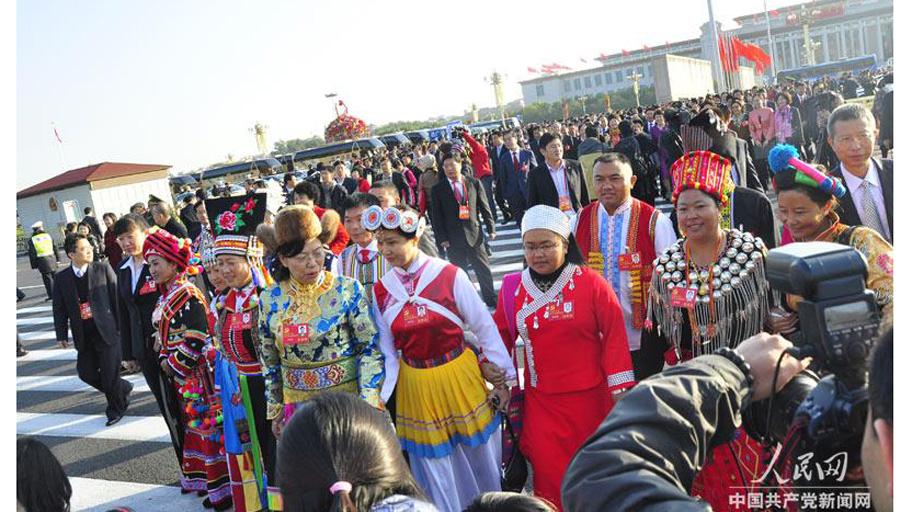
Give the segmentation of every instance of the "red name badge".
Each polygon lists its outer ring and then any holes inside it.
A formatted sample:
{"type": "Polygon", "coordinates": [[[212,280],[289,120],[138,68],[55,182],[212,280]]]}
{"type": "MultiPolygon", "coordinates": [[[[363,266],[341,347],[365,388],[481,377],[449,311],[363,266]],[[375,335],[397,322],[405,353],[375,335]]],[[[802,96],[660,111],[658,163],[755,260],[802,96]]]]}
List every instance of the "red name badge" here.
{"type": "Polygon", "coordinates": [[[559,201],[559,209],[564,212],[568,211],[572,209],[570,200],[569,196],[560,196],[559,201]]]}
{"type": "Polygon", "coordinates": [[[245,312],[243,313],[235,313],[231,314],[230,326],[234,330],[247,330],[252,329],[252,316],[250,312],[245,312]]]}
{"type": "Polygon", "coordinates": [[[697,290],[686,288],[680,288],[676,287],[672,290],[671,299],[671,306],[680,308],[693,309],[697,298],[697,290]]]}
{"type": "Polygon", "coordinates": [[[93,318],[91,308],[89,302],[81,302],[80,305],[80,316],[82,320],[87,320],[93,318]]]}
{"type": "Polygon", "coordinates": [[[408,303],[403,309],[402,314],[405,325],[410,328],[428,323],[429,319],[427,312],[427,306],[423,304],[408,303]]]}
{"type": "Polygon", "coordinates": [[[154,280],[148,277],[145,282],[141,287],[139,291],[139,295],[145,295],[153,293],[157,291],[157,286],[154,280]]]}
{"type": "Polygon", "coordinates": [[[553,302],[549,303],[547,307],[548,316],[548,320],[554,321],[563,320],[570,320],[574,318],[574,309],[572,301],[567,301],[560,304],[556,304],[553,302]]]}
{"type": "Polygon", "coordinates": [[[309,324],[288,324],[283,326],[283,336],[282,341],[284,345],[294,345],[305,344],[309,342],[309,324]]]}
{"type": "Polygon", "coordinates": [[[470,218],[469,209],[467,205],[459,205],[459,219],[462,220],[467,220],[470,218]]]}
{"type": "Polygon", "coordinates": [[[641,267],[641,261],[639,253],[631,253],[627,254],[623,254],[618,256],[618,266],[620,270],[626,271],[630,271],[641,267]]]}

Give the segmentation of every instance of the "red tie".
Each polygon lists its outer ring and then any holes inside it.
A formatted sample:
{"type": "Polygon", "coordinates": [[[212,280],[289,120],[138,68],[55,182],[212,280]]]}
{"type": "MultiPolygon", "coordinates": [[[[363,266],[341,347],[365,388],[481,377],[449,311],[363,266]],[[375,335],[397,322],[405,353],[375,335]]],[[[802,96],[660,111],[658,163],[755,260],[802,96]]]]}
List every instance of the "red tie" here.
{"type": "Polygon", "coordinates": [[[515,172],[519,172],[520,168],[518,159],[517,158],[517,153],[514,151],[512,154],[515,172]]]}
{"type": "Polygon", "coordinates": [[[461,182],[457,182],[453,181],[454,192],[455,196],[458,203],[462,203],[464,202],[464,198],[461,187],[461,182]]]}
{"type": "Polygon", "coordinates": [[[368,249],[360,249],[359,254],[359,259],[360,263],[365,264],[366,264],[370,261],[370,257],[371,253],[368,249]]]}

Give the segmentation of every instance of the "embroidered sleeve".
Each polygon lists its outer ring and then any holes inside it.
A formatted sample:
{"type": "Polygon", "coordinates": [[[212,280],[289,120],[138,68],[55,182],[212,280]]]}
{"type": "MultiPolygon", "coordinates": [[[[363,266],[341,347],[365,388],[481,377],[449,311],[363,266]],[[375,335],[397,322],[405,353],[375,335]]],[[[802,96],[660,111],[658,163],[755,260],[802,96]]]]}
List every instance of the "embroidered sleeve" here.
{"type": "Polygon", "coordinates": [[[277,284],[260,295],[259,302],[260,358],[265,381],[267,404],[267,419],[272,420],[281,416],[284,404],[283,389],[283,383],[281,371],[281,361],[272,327],[272,322],[278,310],[277,303],[282,295],[280,286],[277,284]]]}
{"type": "Polygon", "coordinates": [[[857,227],[852,234],[851,244],[865,256],[868,266],[868,272],[867,287],[874,292],[876,301],[882,308],[883,317],[892,317],[893,303],[893,247],[875,231],[864,227],[857,227]]]}
{"type": "Polygon", "coordinates": [[[209,330],[208,319],[205,306],[195,297],[191,297],[175,315],[172,321],[175,325],[184,326],[183,330],[174,333],[182,338],[179,343],[170,351],[167,360],[173,371],[181,377],[186,377],[197,365],[203,350],[211,341],[209,330]]]}
{"type": "Polygon", "coordinates": [[[347,320],[354,338],[358,360],[358,373],[360,396],[369,404],[377,408],[382,408],[380,393],[383,384],[385,372],[384,365],[384,354],[379,345],[379,336],[370,315],[370,308],[362,285],[354,280],[348,280],[352,290],[350,301],[347,307],[347,320]]]}
{"type": "Polygon", "coordinates": [[[594,286],[594,304],[599,306],[595,308],[597,325],[602,337],[601,365],[611,391],[620,391],[633,386],[635,382],[623,314],[616,296],[605,280],[593,280],[594,286]]]}
{"type": "Polygon", "coordinates": [[[377,303],[376,295],[374,294],[371,303],[371,311],[378,334],[378,345],[384,357],[385,376],[380,395],[381,400],[385,403],[389,401],[396,384],[398,376],[399,364],[399,358],[390,326],[386,322],[382,315],[377,303]]]}

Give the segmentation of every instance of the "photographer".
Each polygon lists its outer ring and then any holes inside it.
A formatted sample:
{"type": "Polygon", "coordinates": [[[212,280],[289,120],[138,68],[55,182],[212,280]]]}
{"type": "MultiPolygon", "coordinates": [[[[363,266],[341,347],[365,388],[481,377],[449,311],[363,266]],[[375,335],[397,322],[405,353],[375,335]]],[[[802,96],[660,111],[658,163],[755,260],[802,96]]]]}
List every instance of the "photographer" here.
{"type": "MultiPolygon", "coordinates": [[[[706,454],[731,437],[751,402],[768,399],[779,355],[792,344],[781,336],[760,333],[744,341],[730,353],[702,356],[645,381],[628,392],[594,434],[577,453],[563,480],[562,499],[567,510],[710,511],[709,505],[690,496],[688,491],[699,468],[704,465],[706,454]]],[[[870,368],[870,402],[862,452],[864,468],[874,505],[878,511],[892,511],[892,327],[881,339],[874,350],[870,368]]],[[[787,356],[782,362],[776,382],[778,391],[802,370],[806,363],[787,356]]]]}

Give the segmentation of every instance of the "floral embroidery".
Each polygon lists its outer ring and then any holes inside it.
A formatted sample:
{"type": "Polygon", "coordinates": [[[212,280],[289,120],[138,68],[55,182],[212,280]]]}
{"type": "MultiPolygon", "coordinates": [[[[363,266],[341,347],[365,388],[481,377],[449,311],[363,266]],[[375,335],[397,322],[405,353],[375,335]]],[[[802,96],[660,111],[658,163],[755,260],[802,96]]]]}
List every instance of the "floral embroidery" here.
{"type": "Polygon", "coordinates": [[[888,254],[880,254],[876,259],[877,265],[887,274],[891,276],[893,275],[893,260],[892,255],[888,254]]]}

